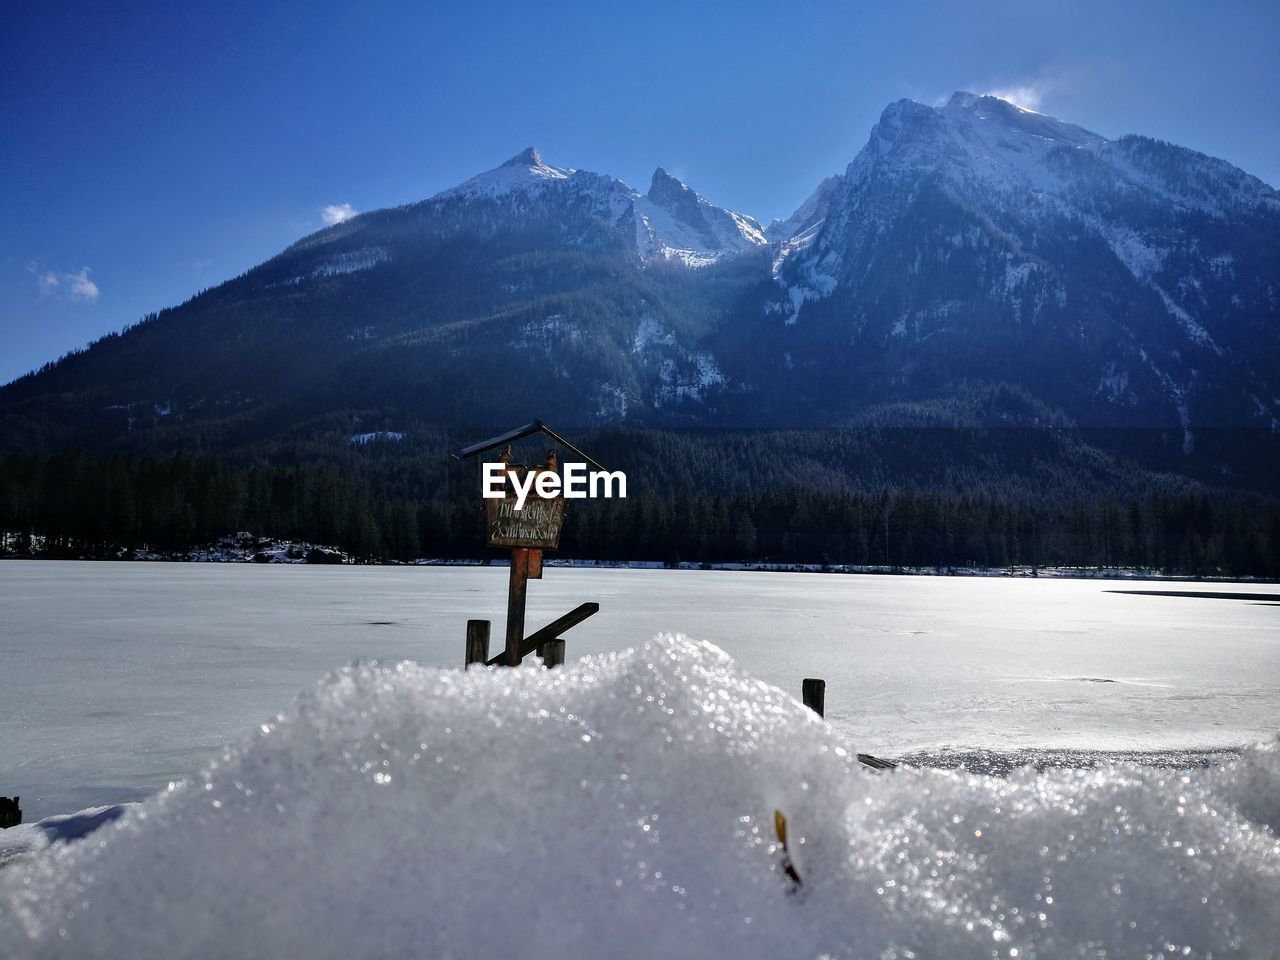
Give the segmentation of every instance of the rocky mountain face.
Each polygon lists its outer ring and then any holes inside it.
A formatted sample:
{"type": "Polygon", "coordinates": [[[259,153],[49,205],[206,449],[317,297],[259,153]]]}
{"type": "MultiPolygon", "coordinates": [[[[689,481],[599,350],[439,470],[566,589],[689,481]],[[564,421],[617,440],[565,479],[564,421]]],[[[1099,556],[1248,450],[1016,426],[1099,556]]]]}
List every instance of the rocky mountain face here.
{"type": "Polygon", "coordinates": [[[774,334],[804,371],[831,370],[833,349],[864,399],[915,399],[946,390],[962,379],[1019,383],[1078,421],[1102,424],[1277,425],[1280,402],[1280,197],[1274,189],[1219,160],[1136,135],[1112,140],[995,98],[959,93],[938,109],[904,100],[887,107],[865,147],[841,176],[826,181],[789,222],[773,227],[778,295],[766,309],[785,329],[774,334]]]}
{"type": "Polygon", "coordinates": [[[792,216],[763,230],[753,218],[714,205],[659,167],[644,195],[608,175],[548,165],[534,149],[422,202],[362,215],[312,234],[250,272],[0,389],[0,448],[225,446],[283,434],[306,438],[345,418],[355,430],[398,430],[411,423],[504,425],[539,415],[558,425],[806,426],[966,422],[1167,427],[1190,452],[1201,428],[1231,425],[1280,432],[1280,194],[1223,161],[1141,136],[1110,139],[997,99],[960,93],[938,108],[903,100],[888,107],[845,172],[827,179],[792,216]]]}

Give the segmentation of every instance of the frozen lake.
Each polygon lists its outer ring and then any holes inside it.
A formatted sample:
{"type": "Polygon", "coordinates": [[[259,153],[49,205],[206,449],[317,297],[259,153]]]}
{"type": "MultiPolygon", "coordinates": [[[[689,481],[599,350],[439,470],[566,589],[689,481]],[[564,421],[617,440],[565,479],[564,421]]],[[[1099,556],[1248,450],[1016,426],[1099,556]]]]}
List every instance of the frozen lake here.
{"type": "MultiPolygon", "coordinates": [[[[753,675],[797,694],[806,675],[827,679],[827,717],[862,750],[884,756],[980,750],[1164,751],[1227,748],[1274,737],[1280,723],[1280,586],[1259,585],[548,568],[544,580],[530,582],[528,624],[531,631],[585,600],[599,600],[602,612],[566,635],[569,658],[627,647],[661,632],[678,632],[722,646],[753,675]],[[1138,595],[1116,591],[1184,591],[1205,596],[1138,595]],[[1222,599],[1212,593],[1250,594],[1254,599],[1222,599]]],[[[198,769],[220,746],[241,739],[326,672],[358,657],[460,666],[467,618],[490,617],[500,644],[507,577],[506,568],[403,568],[5,561],[0,567],[0,794],[21,794],[27,819],[141,797],[198,769]]]]}

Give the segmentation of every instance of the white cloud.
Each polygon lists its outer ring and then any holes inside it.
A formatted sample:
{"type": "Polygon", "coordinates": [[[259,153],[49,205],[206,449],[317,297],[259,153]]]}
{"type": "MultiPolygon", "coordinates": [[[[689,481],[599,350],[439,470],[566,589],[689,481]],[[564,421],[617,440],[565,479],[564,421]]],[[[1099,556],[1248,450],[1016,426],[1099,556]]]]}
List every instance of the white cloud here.
{"type": "Polygon", "coordinates": [[[75,273],[60,272],[40,269],[36,263],[30,262],[26,268],[32,273],[42,296],[51,295],[64,299],[79,302],[96,303],[100,294],[100,289],[89,277],[91,270],[86,265],[75,273]]]}
{"type": "Polygon", "coordinates": [[[96,302],[99,296],[100,291],[96,284],[88,277],[89,267],[82,267],[78,274],[65,274],[66,281],[71,299],[89,302],[96,302]]]}
{"type": "Polygon", "coordinates": [[[349,203],[344,202],[340,204],[331,204],[324,207],[322,211],[323,218],[327,226],[332,226],[343,222],[356,216],[359,212],[349,203]]]}

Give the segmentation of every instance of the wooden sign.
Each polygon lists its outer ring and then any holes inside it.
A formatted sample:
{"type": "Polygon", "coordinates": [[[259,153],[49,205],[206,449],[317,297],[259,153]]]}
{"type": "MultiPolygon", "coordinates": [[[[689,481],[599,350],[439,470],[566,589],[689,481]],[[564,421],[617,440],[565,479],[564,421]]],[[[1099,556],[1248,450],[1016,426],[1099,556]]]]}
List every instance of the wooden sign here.
{"type": "MultiPolygon", "coordinates": [[[[510,443],[541,432],[605,474],[604,468],[560,437],[538,419],[525,426],[463,448],[457,456],[464,459],[506,446],[496,463],[485,463],[482,491],[485,513],[487,546],[511,548],[505,648],[496,658],[488,659],[489,622],[473,620],[467,624],[466,663],[519,665],[527,654],[536,651],[548,667],[564,663],[564,641],[558,635],[598,611],[597,603],[586,603],[526,639],[524,631],[527,580],[542,578],[542,550],[556,550],[566,508],[554,449],[548,452],[543,469],[530,468],[513,463],[510,443]],[[542,472],[552,474],[544,488],[547,497],[537,496],[536,482],[542,472]]],[[[625,496],[625,477],[619,473],[623,483],[621,496],[625,496]]]]}
{"type": "Polygon", "coordinates": [[[517,509],[517,496],[509,492],[503,499],[484,499],[487,539],[487,546],[552,550],[557,548],[565,511],[564,498],[542,499],[531,494],[525,501],[522,509],[517,509]]]}

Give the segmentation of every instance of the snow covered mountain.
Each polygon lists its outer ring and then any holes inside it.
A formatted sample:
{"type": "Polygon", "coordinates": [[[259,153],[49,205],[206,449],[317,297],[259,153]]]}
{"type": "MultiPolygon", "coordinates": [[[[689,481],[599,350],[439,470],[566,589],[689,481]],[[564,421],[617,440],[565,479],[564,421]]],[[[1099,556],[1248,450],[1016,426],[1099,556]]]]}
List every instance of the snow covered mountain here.
{"type": "Polygon", "coordinates": [[[990,96],[957,93],[938,108],[903,99],[885,109],[866,146],[841,175],[827,180],[790,220],[772,226],[778,294],[767,309],[785,325],[815,325],[819,341],[852,344],[859,368],[880,394],[919,395],[966,377],[1022,382],[1082,419],[1126,423],[1131,412],[1158,423],[1174,417],[1183,425],[1256,422],[1280,425],[1280,197],[1274,189],[1220,160],[1145,137],[1111,139],[990,96]]]}
{"type": "Polygon", "coordinates": [[[704,265],[728,253],[736,253],[768,243],[758,223],[750,217],[714,206],[660,167],[654,173],[649,191],[645,197],[637,199],[633,208],[637,231],[637,248],[643,256],[679,259],[690,266],[704,265]]]}
{"type": "Polygon", "coordinates": [[[500,201],[518,206],[540,201],[582,206],[592,215],[614,226],[622,236],[634,236],[634,248],[642,259],[674,259],[692,267],[705,266],[724,256],[768,243],[761,229],[751,217],[715,206],[660,167],[654,173],[648,194],[642,195],[621,181],[601,174],[547,165],[532,146],[495,169],[479,175],[432,198],[428,203],[455,199],[500,201]]]}
{"type": "Polygon", "coordinates": [[[532,194],[572,178],[576,171],[554,167],[544,163],[540,154],[535,148],[529,147],[497,168],[477,175],[457,186],[437,194],[435,198],[456,197],[497,197],[513,193],[532,194]]]}
{"type": "Polygon", "coordinates": [[[1066,423],[1169,428],[1189,452],[1206,426],[1259,427],[1280,434],[1280,194],[1221,160],[1141,136],[1112,139],[992,97],[958,93],[938,107],[905,100],[889,105],[847,170],[824,181],[793,215],[764,229],[752,218],[714,205],[659,167],[645,194],[606,174],[550,165],[531,147],[500,166],[417,203],[360,215],[309,236],[245,274],[0,390],[0,449],[63,443],[182,445],[191,437],[307,429],[306,422],[343,411],[372,411],[381,428],[397,431],[407,418],[438,423],[507,423],[538,414],[556,423],[814,426],[866,422],[1066,423]]]}

